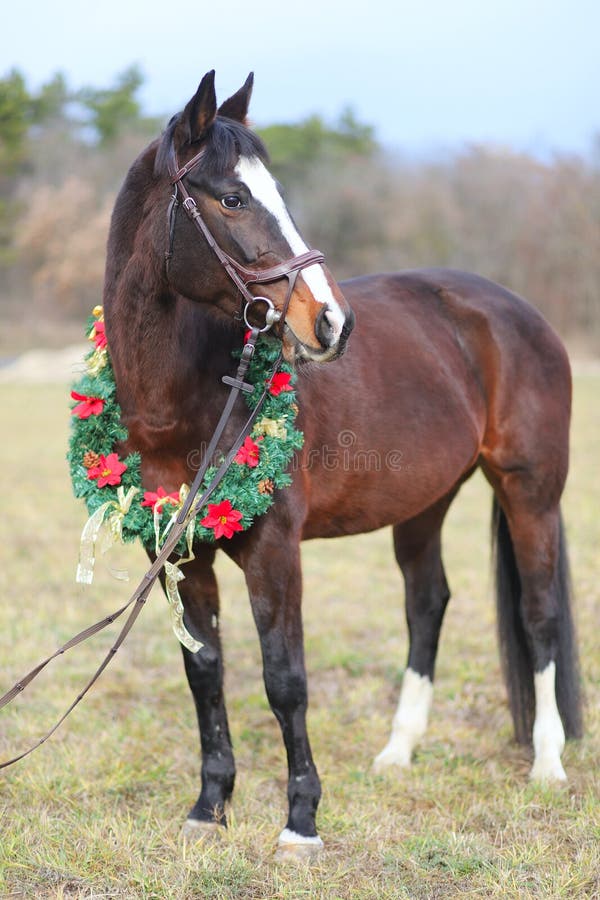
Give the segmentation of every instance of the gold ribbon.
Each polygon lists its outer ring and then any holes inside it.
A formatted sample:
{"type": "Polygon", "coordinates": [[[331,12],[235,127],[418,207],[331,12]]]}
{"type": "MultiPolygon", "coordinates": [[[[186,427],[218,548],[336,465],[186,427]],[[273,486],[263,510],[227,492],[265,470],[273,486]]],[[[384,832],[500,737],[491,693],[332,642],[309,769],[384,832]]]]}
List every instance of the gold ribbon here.
{"type": "MultiPolygon", "coordinates": [[[[93,580],[96,548],[103,525],[109,526],[104,531],[101,546],[101,553],[105,553],[117,542],[123,543],[122,534],[122,524],[125,516],[129,510],[134,497],[140,490],[132,485],[126,493],[122,485],[117,488],[117,500],[110,500],[100,506],[90,517],[84,525],[81,535],[79,561],[76,574],[76,582],[86,584],[91,584],[93,580]]],[[[128,580],[127,573],[113,571],[113,575],[122,580],[128,580]]]]}
{"type": "Polygon", "coordinates": [[[97,375],[106,364],[108,358],[106,348],[96,348],[86,362],[87,371],[89,375],[93,376],[97,375]]]}
{"type": "MultiPolygon", "coordinates": [[[[184,609],[177,583],[185,578],[180,566],[195,559],[192,547],[193,543],[196,517],[192,517],[188,523],[185,534],[186,538],[187,556],[174,563],[167,560],[164,565],[165,575],[165,591],[170,611],[171,623],[174,634],[183,646],[193,653],[198,652],[204,644],[192,636],[186,627],[184,621],[184,609]]],[[[184,503],[189,491],[188,485],[184,484],[179,491],[180,501],[166,526],[162,536],[160,534],[160,513],[163,506],[171,502],[168,498],[161,498],[163,502],[158,501],[154,507],[155,550],[158,555],[160,547],[184,503]]]]}

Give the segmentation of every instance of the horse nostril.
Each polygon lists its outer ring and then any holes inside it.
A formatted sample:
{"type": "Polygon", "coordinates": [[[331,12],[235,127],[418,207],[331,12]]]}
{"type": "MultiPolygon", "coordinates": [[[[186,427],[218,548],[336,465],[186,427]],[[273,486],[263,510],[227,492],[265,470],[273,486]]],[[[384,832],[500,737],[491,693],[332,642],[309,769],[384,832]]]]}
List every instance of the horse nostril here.
{"type": "Polygon", "coordinates": [[[349,310],[345,318],[344,324],[342,328],[342,332],[341,337],[345,342],[351,333],[354,328],[355,324],[355,315],[353,311],[349,310]]]}
{"type": "Polygon", "coordinates": [[[354,313],[350,310],[347,314],[344,321],[341,332],[338,344],[338,351],[341,356],[345,350],[348,338],[354,328],[355,322],[355,318],[354,313]]]}
{"type": "Polygon", "coordinates": [[[318,314],[315,324],[315,334],[321,345],[324,349],[328,349],[332,346],[334,337],[334,330],[330,322],[328,315],[329,310],[325,306],[318,314]]]}

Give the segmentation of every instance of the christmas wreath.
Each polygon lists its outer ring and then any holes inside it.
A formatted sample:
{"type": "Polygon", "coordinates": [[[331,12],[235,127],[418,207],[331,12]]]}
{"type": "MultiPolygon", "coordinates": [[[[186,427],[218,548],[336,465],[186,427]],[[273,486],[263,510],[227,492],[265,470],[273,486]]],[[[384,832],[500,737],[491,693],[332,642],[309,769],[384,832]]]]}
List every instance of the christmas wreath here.
{"type": "MultiPolygon", "coordinates": [[[[74,494],[85,500],[90,518],[84,527],[78,581],[90,582],[92,578],[95,546],[102,530],[104,548],[116,541],[130,542],[139,537],[146,548],[157,551],[168,528],[184,504],[190,486],[184,483],[178,491],[167,492],[163,485],[142,487],[139,453],[133,452],[121,460],[115,448],[128,437],[116,396],[116,386],[106,339],[102,307],[96,307],[88,322],[87,335],[94,345],[85,358],[85,372],[70,392],[73,401],[68,458],[74,494]]],[[[294,387],[295,375],[291,367],[283,363],[271,380],[261,413],[207,506],[191,521],[178,549],[182,557],[187,548],[187,559],[193,558],[192,547],[194,539],[212,542],[220,538],[229,539],[235,534],[250,527],[256,517],[264,514],[273,503],[273,491],[291,484],[291,477],[286,471],[295,450],[302,446],[303,434],[293,426],[297,412],[294,387]]],[[[244,395],[250,409],[256,407],[279,353],[279,343],[275,340],[261,335],[248,371],[247,379],[254,387],[254,391],[244,395]]],[[[216,464],[205,473],[203,489],[210,483],[216,470],[216,464]]],[[[169,563],[174,582],[184,576],[169,563]]]]}

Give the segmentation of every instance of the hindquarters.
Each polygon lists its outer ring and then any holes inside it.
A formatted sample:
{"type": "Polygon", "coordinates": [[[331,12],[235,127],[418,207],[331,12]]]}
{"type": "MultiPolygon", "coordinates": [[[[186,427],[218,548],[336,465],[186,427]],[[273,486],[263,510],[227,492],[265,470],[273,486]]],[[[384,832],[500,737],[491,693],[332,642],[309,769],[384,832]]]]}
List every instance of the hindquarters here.
{"type": "Polygon", "coordinates": [[[565,537],[560,512],[560,503],[568,471],[571,398],[571,375],[567,354],[557,335],[535,308],[502,287],[470,274],[437,270],[426,274],[434,284],[445,316],[454,324],[456,336],[484,399],[485,422],[477,460],[493,488],[496,497],[495,534],[497,549],[498,605],[501,648],[517,738],[522,741],[533,739],[535,755],[532,776],[542,778],[565,778],[560,759],[565,736],[579,736],[582,730],[578,664],[571,609],[565,537]]]}
{"type": "Polygon", "coordinates": [[[496,544],[497,594],[501,653],[517,740],[524,742],[533,739],[535,756],[532,777],[565,779],[560,758],[566,736],[580,737],[582,728],[578,662],[572,617],[566,545],[560,503],[568,471],[571,388],[570,370],[566,354],[558,338],[536,311],[517,301],[500,309],[493,323],[496,357],[484,372],[489,393],[488,419],[480,456],[481,466],[495,491],[494,536],[496,544]]]}

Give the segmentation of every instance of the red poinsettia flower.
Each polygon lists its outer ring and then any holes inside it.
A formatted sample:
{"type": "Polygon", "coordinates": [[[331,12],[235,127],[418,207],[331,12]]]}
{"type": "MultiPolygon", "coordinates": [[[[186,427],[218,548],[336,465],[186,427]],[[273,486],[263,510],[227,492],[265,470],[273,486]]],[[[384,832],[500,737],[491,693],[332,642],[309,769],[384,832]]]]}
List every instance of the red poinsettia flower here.
{"type": "Polygon", "coordinates": [[[235,532],[243,531],[243,527],[240,523],[243,514],[238,510],[233,509],[230,501],[227,499],[218,504],[208,504],[208,515],[200,522],[204,527],[213,529],[215,538],[218,539],[222,537],[231,538],[235,532]]]}
{"type": "Polygon", "coordinates": [[[94,326],[91,339],[93,339],[95,343],[96,349],[102,349],[107,347],[107,340],[105,332],[105,324],[103,320],[94,322],[94,326]]]}
{"type": "Polygon", "coordinates": [[[178,492],[167,493],[163,487],[159,486],[156,492],[146,491],[144,494],[144,498],[141,504],[142,507],[151,507],[153,512],[157,505],[163,508],[165,504],[170,504],[177,505],[180,501],[180,496],[178,492]]]}
{"type": "Polygon", "coordinates": [[[97,486],[101,488],[107,485],[115,486],[121,484],[121,476],[127,468],[126,464],[120,462],[116,453],[112,453],[107,456],[101,455],[98,464],[88,469],[87,477],[90,479],[97,479],[97,486]]]}
{"type": "Polygon", "coordinates": [[[272,379],[269,388],[269,393],[273,396],[277,396],[283,392],[292,391],[293,389],[291,385],[291,374],[284,372],[277,372],[272,379]]]}
{"type": "Polygon", "coordinates": [[[71,398],[80,402],[72,409],[71,414],[76,416],[82,419],[90,417],[92,415],[98,415],[102,413],[104,407],[105,399],[96,397],[83,395],[75,391],[71,391],[71,398]]]}
{"type": "MultiPolygon", "coordinates": [[[[260,448],[259,444],[253,440],[250,436],[247,436],[243,444],[239,449],[234,459],[235,462],[241,465],[245,464],[250,468],[254,468],[259,464],[260,448]]],[[[263,439],[260,437],[259,441],[263,439]]]]}

